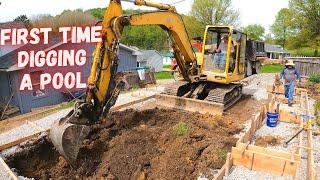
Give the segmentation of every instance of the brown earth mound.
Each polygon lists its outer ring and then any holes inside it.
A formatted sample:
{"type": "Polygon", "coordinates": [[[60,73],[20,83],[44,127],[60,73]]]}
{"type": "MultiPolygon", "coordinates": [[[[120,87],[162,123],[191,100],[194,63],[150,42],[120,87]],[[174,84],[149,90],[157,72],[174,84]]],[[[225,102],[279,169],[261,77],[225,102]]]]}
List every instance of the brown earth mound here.
{"type": "Polygon", "coordinates": [[[255,142],[255,145],[265,147],[267,147],[267,145],[276,146],[280,144],[281,144],[281,137],[276,137],[269,135],[265,135],[267,136],[262,136],[257,138],[255,142]]]}
{"type": "Polygon", "coordinates": [[[23,152],[17,154],[8,161],[10,167],[14,167],[17,171],[21,175],[38,179],[48,179],[52,178],[67,179],[76,179],[106,177],[113,179],[168,179],[195,179],[201,172],[211,178],[213,169],[221,168],[224,163],[226,154],[236,142],[236,139],[232,136],[240,131],[239,127],[219,117],[175,110],[163,109],[154,109],[142,111],[129,110],[112,113],[109,117],[107,122],[112,127],[97,130],[91,134],[89,138],[85,141],[80,153],[78,163],[75,167],[71,167],[56,151],[54,151],[51,144],[44,140],[35,147],[23,152]]]}

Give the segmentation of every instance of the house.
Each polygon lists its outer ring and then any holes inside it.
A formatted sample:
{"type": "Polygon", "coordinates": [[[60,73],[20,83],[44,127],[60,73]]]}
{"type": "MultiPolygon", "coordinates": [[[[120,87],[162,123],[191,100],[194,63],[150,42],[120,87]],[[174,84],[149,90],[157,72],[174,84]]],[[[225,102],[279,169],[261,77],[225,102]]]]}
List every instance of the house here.
{"type": "MultiPolygon", "coordinates": [[[[26,28],[25,27],[24,23],[20,22],[7,22],[5,23],[0,23],[0,30],[3,29],[22,28],[26,28]]],[[[23,45],[17,45],[13,46],[11,45],[3,45],[1,46],[0,47],[0,57],[18,48],[22,46],[23,45]]]]}
{"type": "Polygon", "coordinates": [[[163,58],[159,52],[155,50],[143,50],[141,55],[138,56],[138,59],[139,67],[145,67],[154,68],[155,72],[161,72],[163,69],[163,58]]]}
{"type": "MultiPolygon", "coordinates": [[[[68,90],[65,88],[58,90],[49,87],[43,90],[40,89],[39,85],[40,79],[39,81],[40,74],[46,73],[53,74],[57,72],[65,73],[68,72],[81,72],[81,82],[85,83],[89,75],[92,62],[92,56],[95,44],[84,43],[80,44],[62,43],[61,39],[53,38],[48,45],[39,44],[37,45],[31,45],[27,44],[12,51],[0,57],[0,103],[4,104],[8,103],[13,106],[18,107],[21,113],[25,113],[29,112],[34,108],[53,105],[66,101],[71,94],[85,91],[85,89],[74,89],[68,90]],[[52,50],[63,50],[78,49],[85,49],[87,53],[87,60],[85,65],[81,66],[63,67],[51,68],[46,66],[39,68],[38,67],[32,68],[17,68],[17,55],[19,51],[31,50],[36,51],[43,50],[47,51],[52,50]],[[19,89],[21,81],[23,75],[28,73],[31,77],[33,90],[28,90],[20,91],[19,89]]],[[[125,71],[136,68],[137,64],[137,57],[140,52],[130,47],[120,44],[119,49],[119,62],[118,71],[125,71]]]]}
{"type": "Polygon", "coordinates": [[[265,44],[265,50],[267,54],[267,57],[270,59],[283,59],[284,57],[289,55],[289,52],[282,48],[282,46],[278,45],[265,44]]]}
{"type": "Polygon", "coordinates": [[[174,57],[173,53],[172,52],[168,52],[166,53],[162,53],[163,59],[163,65],[171,65],[172,60],[174,57]]]}

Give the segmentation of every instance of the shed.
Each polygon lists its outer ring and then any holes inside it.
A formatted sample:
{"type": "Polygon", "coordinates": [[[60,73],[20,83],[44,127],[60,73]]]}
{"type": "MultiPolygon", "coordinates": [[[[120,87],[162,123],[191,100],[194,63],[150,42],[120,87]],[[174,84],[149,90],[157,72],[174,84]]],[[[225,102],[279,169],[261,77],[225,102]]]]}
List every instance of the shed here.
{"type": "Polygon", "coordinates": [[[281,45],[277,45],[265,44],[265,50],[267,54],[267,57],[271,59],[282,59],[286,56],[289,55],[289,52],[282,47],[281,45]]]}
{"type": "Polygon", "coordinates": [[[172,59],[174,58],[174,54],[171,52],[166,52],[168,53],[164,53],[160,54],[163,56],[163,64],[166,65],[171,65],[172,59]]]}
{"type": "Polygon", "coordinates": [[[155,72],[159,72],[163,71],[163,58],[159,52],[155,50],[143,50],[141,55],[138,56],[138,59],[139,67],[145,67],[154,68],[155,72]]]}
{"type": "Polygon", "coordinates": [[[119,62],[118,68],[118,72],[129,71],[136,69],[137,66],[138,68],[138,56],[142,54],[143,53],[136,48],[124,45],[125,44],[120,44],[119,49],[119,51],[118,56],[120,61],[119,62]]]}
{"type": "MultiPolygon", "coordinates": [[[[58,104],[68,100],[69,93],[74,93],[78,92],[83,93],[86,89],[76,89],[68,90],[64,88],[57,90],[50,87],[40,91],[39,84],[39,78],[41,73],[48,73],[52,74],[58,72],[81,72],[81,82],[85,83],[89,75],[92,62],[92,56],[95,44],[84,43],[78,44],[73,44],[69,43],[63,44],[61,40],[62,39],[54,38],[46,45],[41,44],[35,45],[30,45],[28,44],[18,48],[0,57],[0,103],[6,104],[10,101],[10,105],[17,107],[21,113],[25,113],[29,112],[34,108],[58,104]],[[85,49],[87,53],[87,60],[84,66],[79,66],[60,68],[51,68],[46,66],[39,68],[17,68],[17,57],[18,51],[29,50],[37,51],[42,50],[48,51],[53,49],[57,50],[80,49],[85,49]],[[33,90],[29,91],[30,90],[19,91],[22,77],[26,72],[30,74],[32,82],[33,90]]],[[[127,46],[120,44],[119,51],[119,64],[118,71],[124,71],[134,69],[137,65],[137,56],[139,55],[139,51],[127,46]]]]}

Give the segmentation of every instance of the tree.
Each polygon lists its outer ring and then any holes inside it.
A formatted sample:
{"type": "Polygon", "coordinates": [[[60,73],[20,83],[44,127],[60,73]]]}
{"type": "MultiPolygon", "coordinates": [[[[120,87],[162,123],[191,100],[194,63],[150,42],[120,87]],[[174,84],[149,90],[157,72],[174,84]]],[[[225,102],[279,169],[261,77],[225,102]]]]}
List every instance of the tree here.
{"type": "Polygon", "coordinates": [[[182,17],[188,34],[190,39],[197,37],[199,37],[203,38],[204,33],[205,29],[205,25],[203,24],[194,17],[193,16],[183,15],[182,17]]]}
{"type": "Polygon", "coordinates": [[[247,34],[249,38],[256,40],[262,40],[265,32],[265,30],[263,26],[259,24],[254,24],[246,26],[243,30],[243,32],[247,34]]]}
{"type": "Polygon", "coordinates": [[[276,43],[275,42],[274,38],[273,38],[271,33],[269,33],[265,35],[264,39],[265,43],[272,44],[276,43]]]}
{"type": "Polygon", "coordinates": [[[24,23],[25,27],[29,28],[31,24],[30,21],[26,15],[21,15],[17,17],[14,19],[14,22],[20,22],[24,23]]]}
{"type": "Polygon", "coordinates": [[[277,42],[280,42],[283,47],[284,48],[285,48],[287,39],[289,34],[293,32],[292,29],[293,15],[291,10],[287,8],[283,8],[277,13],[276,18],[276,20],[275,21],[271,27],[271,31],[274,35],[277,42]]]}
{"type": "Polygon", "coordinates": [[[36,17],[32,19],[33,28],[34,27],[50,27],[53,29],[53,33],[57,34],[59,29],[59,27],[76,26],[93,26],[98,20],[90,14],[86,12],[84,12],[80,9],[76,10],[66,10],[64,11],[60,14],[55,16],[47,15],[39,15],[36,17]]]}
{"type": "Polygon", "coordinates": [[[232,0],[194,0],[192,7],[191,14],[193,16],[205,25],[229,25],[238,26],[239,24],[239,11],[233,8],[232,5],[232,0]]]}
{"type": "Polygon", "coordinates": [[[320,1],[318,0],[290,0],[289,3],[289,7],[290,9],[293,13],[295,18],[294,19],[294,25],[297,31],[297,36],[299,37],[300,43],[306,44],[311,47],[314,48],[314,55],[318,55],[318,49],[320,45],[320,1]]]}

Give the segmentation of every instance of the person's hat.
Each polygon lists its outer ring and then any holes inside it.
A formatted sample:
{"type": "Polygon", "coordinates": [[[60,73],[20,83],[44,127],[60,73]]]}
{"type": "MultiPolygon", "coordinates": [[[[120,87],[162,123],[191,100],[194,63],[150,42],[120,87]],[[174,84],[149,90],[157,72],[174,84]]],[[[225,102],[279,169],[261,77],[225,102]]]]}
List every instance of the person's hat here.
{"type": "Polygon", "coordinates": [[[292,60],[288,60],[286,64],[284,65],[289,66],[295,66],[295,65],[292,60]]]}

